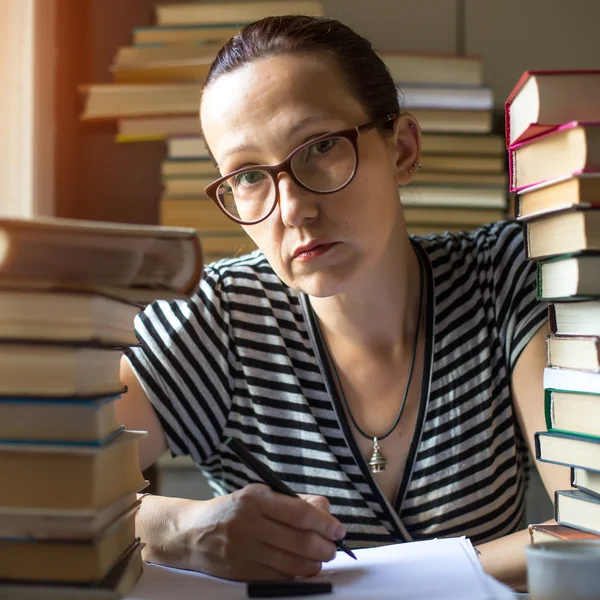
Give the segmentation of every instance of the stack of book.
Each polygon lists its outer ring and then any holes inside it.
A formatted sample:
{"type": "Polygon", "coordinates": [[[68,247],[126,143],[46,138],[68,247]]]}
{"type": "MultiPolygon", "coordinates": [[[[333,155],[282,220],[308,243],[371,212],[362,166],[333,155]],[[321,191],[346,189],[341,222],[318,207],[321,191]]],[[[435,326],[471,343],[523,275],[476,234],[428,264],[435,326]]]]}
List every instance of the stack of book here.
{"type": "Polygon", "coordinates": [[[506,102],[507,141],[509,150],[509,172],[512,191],[516,192],[516,218],[523,222],[527,258],[536,261],[538,299],[549,302],[549,320],[551,332],[547,339],[547,367],[544,372],[545,406],[547,431],[536,433],[536,456],[539,460],[571,467],[572,489],[555,492],[555,525],[531,525],[530,530],[533,542],[591,537],[600,539],[600,71],[538,71],[525,73],[506,102]]]}
{"type": "Polygon", "coordinates": [[[507,181],[503,136],[492,134],[494,98],[492,90],[483,84],[483,64],[477,57],[379,52],[398,86],[401,109],[408,111],[416,117],[422,130],[421,162],[422,166],[411,185],[400,190],[410,233],[468,230],[483,224],[505,218],[507,199],[507,181]]]}
{"type": "Polygon", "coordinates": [[[117,419],[116,403],[124,389],[119,377],[122,349],[137,343],[132,322],[143,304],[160,297],[184,297],[192,293],[199,281],[201,262],[197,236],[193,230],[176,230],[53,219],[24,220],[0,218],[0,481],[0,598],[118,598],[129,593],[142,572],[141,543],[135,536],[135,517],[139,502],[135,494],[146,486],[139,465],[138,442],[144,432],[126,431],[117,419]]]}

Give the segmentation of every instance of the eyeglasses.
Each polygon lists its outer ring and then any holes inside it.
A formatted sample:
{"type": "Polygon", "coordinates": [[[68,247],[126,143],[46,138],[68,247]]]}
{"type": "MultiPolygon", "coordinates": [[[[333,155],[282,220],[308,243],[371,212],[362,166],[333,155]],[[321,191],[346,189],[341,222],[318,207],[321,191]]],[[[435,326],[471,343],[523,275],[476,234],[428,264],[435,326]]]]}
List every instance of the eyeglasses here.
{"type": "Polygon", "coordinates": [[[279,200],[279,188],[277,182],[278,175],[285,172],[302,189],[318,194],[330,194],[340,191],[350,184],[359,166],[357,137],[377,127],[381,127],[397,118],[396,114],[390,114],[384,117],[351,129],[325,134],[304,143],[291,152],[283,162],[275,165],[260,165],[241,168],[218,179],[205,188],[205,192],[218,206],[227,217],[240,224],[249,225],[258,223],[268,218],[274,210],[279,200]]]}

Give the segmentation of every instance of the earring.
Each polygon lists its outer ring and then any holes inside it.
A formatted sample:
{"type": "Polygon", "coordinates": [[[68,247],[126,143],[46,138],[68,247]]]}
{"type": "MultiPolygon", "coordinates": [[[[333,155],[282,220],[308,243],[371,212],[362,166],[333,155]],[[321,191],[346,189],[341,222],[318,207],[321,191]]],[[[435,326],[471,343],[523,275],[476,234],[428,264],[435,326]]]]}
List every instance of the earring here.
{"type": "MultiPolygon", "coordinates": [[[[418,172],[419,171],[423,168],[422,167],[420,163],[413,163],[412,166],[413,168],[417,168],[418,172]]],[[[408,172],[409,174],[413,172],[413,170],[412,168],[408,170],[408,172]]]]}

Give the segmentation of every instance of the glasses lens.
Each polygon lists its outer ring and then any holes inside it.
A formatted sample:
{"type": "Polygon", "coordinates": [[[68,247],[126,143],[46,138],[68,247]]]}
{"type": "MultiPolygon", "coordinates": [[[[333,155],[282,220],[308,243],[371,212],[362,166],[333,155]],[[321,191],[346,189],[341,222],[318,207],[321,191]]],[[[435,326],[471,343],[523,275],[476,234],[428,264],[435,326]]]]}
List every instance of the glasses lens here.
{"type": "Polygon", "coordinates": [[[272,179],[268,173],[260,170],[249,170],[231,177],[219,186],[216,193],[219,202],[226,212],[235,218],[245,222],[252,222],[260,220],[269,214],[275,202],[276,192],[272,179]]]}
{"type": "Polygon", "coordinates": [[[309,189],[319,192],[332,192],[344,186],[353,176],[356,166],[356,154],[354,146],[350,140],[344,137],[331,137],[314,143],[306,147],[293,157],[291,167],[296,177],[309,189]]]}

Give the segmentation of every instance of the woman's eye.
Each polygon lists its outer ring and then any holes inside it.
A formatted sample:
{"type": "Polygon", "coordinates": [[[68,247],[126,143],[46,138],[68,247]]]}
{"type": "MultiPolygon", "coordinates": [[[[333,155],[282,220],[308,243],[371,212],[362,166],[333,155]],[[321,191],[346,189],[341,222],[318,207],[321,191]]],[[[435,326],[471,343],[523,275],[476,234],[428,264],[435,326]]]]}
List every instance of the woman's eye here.
{"type": "Polygon", "coordinates": [[[259,171],[250,171],[237,175],[235,178],[235,185],[239,185],[243,186],[252,185],[257,183],[264,178],[265,175],[259,171]]]}
{"type": "Polygon", "coordinates": [[[325,154],[331,150],[335,145],[337,141],[337,138],[332,138],[324,140],[315,143],[310,146],[308,150],[308,157],[317,156],[325,154]]]}

